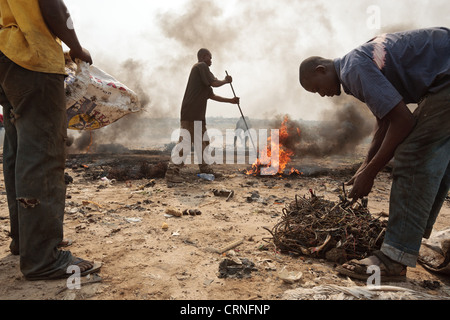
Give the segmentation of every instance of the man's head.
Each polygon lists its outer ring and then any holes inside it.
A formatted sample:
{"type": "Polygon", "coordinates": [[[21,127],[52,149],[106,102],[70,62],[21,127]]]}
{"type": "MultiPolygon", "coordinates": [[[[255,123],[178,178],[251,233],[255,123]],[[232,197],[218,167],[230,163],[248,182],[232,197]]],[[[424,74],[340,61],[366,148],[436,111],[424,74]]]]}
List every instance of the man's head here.
{"type": "Polygon", "coordinates": [[[203,62],[210,66],[212,65],[212,55],[210,51],[207,49],[203,48],[199,50],[197,54],[198,62],[203,62]]]}
{"type": "Polygon", "coordinates": [[[322,97],[327,96],[341,95],[341,86],[333,61],[325,58],[314,56],[303,61],[300,66],[299,75],[300,84],[302,85],[305,90],[314,93],[319,93],[322,97]]]}

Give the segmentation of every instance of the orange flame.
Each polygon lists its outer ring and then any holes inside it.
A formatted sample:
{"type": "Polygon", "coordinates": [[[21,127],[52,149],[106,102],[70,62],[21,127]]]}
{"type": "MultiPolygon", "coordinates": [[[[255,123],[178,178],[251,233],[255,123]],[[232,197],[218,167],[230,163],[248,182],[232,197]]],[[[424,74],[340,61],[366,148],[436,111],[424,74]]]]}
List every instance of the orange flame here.
{"type": "MultiPolygon", "coordinates": [[[[279,143],[272,141],[271,137],[268,138],[266,147],[261,151],[259,157],[252,166],[251,170],[244,172],[248,175],[256,175],[261,174],[261,168],[264,168],[264,174],[269,175],[284,174],[285,169],[293,156],[294,152],[283,145],[283,141],[286,141],[289,137],[289,133],[287,125],[289,119],[286,115],[283,121],[279,130],[279,143]],[[278,150],[279,156],[272,159],[272,151],[275,151],[278,150]]],[[[287,174],[301,174],[297,169],[293,168],[287,174]]],[[[300,130],[301,129],[297,128],[297,132],[300,137],[300,130]]]]}

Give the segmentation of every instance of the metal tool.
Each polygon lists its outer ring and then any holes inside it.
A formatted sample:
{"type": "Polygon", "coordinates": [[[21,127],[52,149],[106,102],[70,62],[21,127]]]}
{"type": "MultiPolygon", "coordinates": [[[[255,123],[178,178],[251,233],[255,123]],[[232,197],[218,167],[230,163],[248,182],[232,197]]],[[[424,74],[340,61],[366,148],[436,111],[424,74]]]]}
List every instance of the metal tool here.
{"type": "MultiPolygon", "coordinates": [[[[246,121],[243,113],[239,103],[238,102],[238,107],[244,122],[247,129],[248,132],[249,130],[249,128],[246,121]]],[[[249,136],[255,151],[256,156],[258,157],[258,151],[254,143],[250,132],[249,132],[249,136]]],[[[230,81],[230,84],[234,97],[237,97],[234,90],[232,83],[230,81]]],[[[227,76],[229,76],[227,71],[225,71],[227,76]]]]}

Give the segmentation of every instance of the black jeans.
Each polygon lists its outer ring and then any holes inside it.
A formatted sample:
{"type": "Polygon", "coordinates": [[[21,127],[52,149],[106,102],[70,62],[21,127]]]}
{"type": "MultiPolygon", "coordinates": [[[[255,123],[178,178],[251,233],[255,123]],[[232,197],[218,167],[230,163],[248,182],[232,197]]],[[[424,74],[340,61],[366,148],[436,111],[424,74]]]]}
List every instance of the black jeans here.
{"type": "Polygon", "coordinates": [[[64,82],[64,76],[30,71],[17,65],[0,52],[0,103],[3,107],[5,134],[3,149],[3,168],[10,218],[10,224],[12,241],[10,247],[12,254],[20,254],[20,270],[28,280],[33,280],[57,278],[64,275],[73,258],[71,252],[59,250],[57,246],[63,240],[63,223],[66,188],[64,178],[65,158],[65,144],[67,137],[67,127],[64,82]]]}

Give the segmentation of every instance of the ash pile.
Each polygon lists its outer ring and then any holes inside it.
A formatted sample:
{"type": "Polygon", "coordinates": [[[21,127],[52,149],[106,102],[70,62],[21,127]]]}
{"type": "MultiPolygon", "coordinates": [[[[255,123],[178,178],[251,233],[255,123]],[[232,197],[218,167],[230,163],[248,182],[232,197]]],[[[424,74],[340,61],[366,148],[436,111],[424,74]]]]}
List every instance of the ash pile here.
{"type": "Polygon", "coordinates": [[[267,229],[272,235],[271,241],[281,253],[294,254],[325,259],[332,262],[343,263],[352,259],[362,259],[368,256],[373,250],[379,250],[383,241],[387,223],[383,220],[373,217],[367,207],[367,199],[353,203],[348,200],[345,195],[339,197],[341,201],[337,203],[316,196],[314,192],[310,189],[310,196],[297,197],[283,209],[281,220],[271,229],[267,229]]]}

